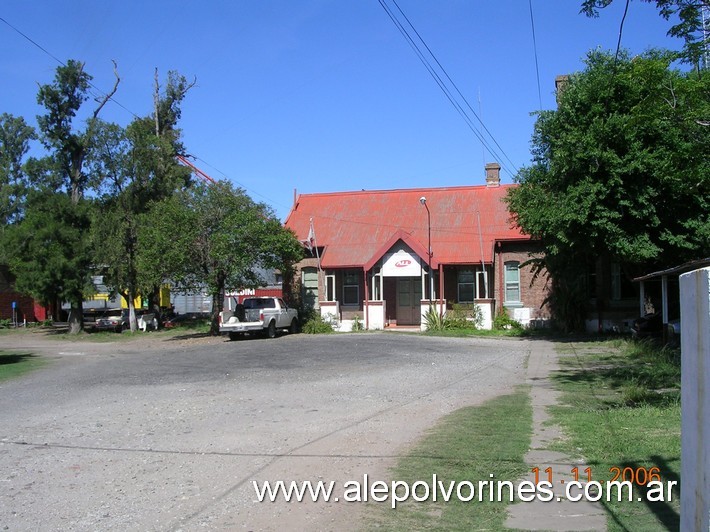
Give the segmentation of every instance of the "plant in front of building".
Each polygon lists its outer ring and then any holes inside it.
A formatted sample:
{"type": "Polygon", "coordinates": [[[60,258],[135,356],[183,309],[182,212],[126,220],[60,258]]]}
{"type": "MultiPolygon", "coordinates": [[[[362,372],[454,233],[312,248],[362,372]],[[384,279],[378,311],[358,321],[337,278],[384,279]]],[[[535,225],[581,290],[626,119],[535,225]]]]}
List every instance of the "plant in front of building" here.
{"type": "Polygon", "coordinates": [[[430,332],[433,331],[439,331],[446,330],[450,328],[450,324],[444,316],[440,315],[438,311],[435,307],[431,306],[424,315],[424,319],[426,326],[426,330],[430,332]]]}
{"type": "Polygon", "coordinates": [[[451,329],[481,329],[483,322],[483,314],[479,306],[475,304],[457,303],[452,303],[452,307],[444,317],[449,321],[451,329]]]}
{"type": "Polygon", "coordinates": [[[302,332],[306,334],[327,334],[335,332],[331,320],[325,320],[319,313],[312,309],[305,315],[305,317],[302,328],[302,332]]]}
{"type": "Polygon", "coordinates": [[[364,331],[364,325],[360,317],[356,314],[353,318],[352,322],[351,331],[355,332],[359,332],[364,331]]]}
{"type": "Polygon", "coordinates": [[[513,329],[519,331],[523,329],[522,324],[509,316],[505,309],[500,308],[493,321],[493,328],[496,330],[509,330],[513,329]]]}

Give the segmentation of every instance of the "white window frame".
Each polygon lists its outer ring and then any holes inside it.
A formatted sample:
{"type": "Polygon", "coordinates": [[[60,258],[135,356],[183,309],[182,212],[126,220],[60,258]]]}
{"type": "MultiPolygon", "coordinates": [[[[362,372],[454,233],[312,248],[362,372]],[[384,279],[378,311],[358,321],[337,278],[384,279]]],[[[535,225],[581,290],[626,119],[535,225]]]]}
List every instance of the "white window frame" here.
{"type": "Polygon", "coordinates": [[[519,261],[506,261],[504,264],[504,305],[521,305],[521,300],[520,265],[519,261]],[[516,290],[517,292],[517,299],[509,298],[509,291],[516,290]],[[515,272],[515,280],[509,280],[509,272],[515,272]]]}
{"type": "Polygon", "coordinates": [[[331,302],[336,301],[336,293],[335,286],[336,288],[335,278],[335,274],[329,274],[325,276],[325,301],[331,302]]]}
{"type": "Polygon", "coordinates": [[[301,280],[303,291],[302,297],[306,300],[306,295],[310,292],[315,296],[315,300],[313,303],[313,308],[319,308],[319,296],[320,298],[319,288],[318,269],[314,267],[306,267],[301,270],[301,280]],[[315,271],[315,281],[316,279],[315,292],[313,289],[306,286],[306,273],[311,274],[315,271]]]}
{"type": "Polygon", "coordinates": [[[471,268],[469,269],[461,269],[457,270],[457,302],[462,303],[473,303],[476,298],[476,273],[475,269],[471,268]],[[471,299],[462,299],[461,293],[462,286],[470,286],[471,299]],[[470,274],[470,281],[464,282],[461,281],[462,274],[470,274]]]}
{"type": "Polygon", "coordinates": [[[342,275],[342,299],[341,304],[345,306],[359,306],[360,302],[360,295],[359,291],[360,285],[360,278],[358,270],[345,270],[342,275]],[[354,302],[346,302],[346,290],[349,289],[355,288],[356,297],[354,302]],[[357,278],[357,282],[355,284],[346,282],[349,275],[357,278]]]}
{"type": "Polygon", "coordinates": [[[376,301],[382,301],[383,279],[381,273],[377,273],[372,276],[372,285],[371,300],[376,301]]]}

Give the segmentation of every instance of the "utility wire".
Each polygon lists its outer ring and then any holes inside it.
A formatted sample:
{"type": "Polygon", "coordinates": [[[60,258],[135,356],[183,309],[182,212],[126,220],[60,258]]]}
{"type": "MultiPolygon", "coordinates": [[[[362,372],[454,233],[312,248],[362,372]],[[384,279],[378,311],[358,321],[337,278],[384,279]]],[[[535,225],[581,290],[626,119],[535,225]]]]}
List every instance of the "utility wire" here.
{"type": "MultiPolygon", "coordinates": [[[[461,92],[446,70],[440,62],[408,18],[399,6],[396,0],[392,0],[394,4],[422,43],[458,94],[489,136],[500,150],[505,159],[510,163],[513,169],[517,172],[517,169],[493,135],[488,129],[480,116],[476,112],[465,97],[461,92]]],[[[504,164],[502,160],[500,164],[504,164]]]]}
{"type": "Polygon", "coordinates": [[[538,96],[539,100],[539,108],[542,112],[542,107],[541,88],[538,58],[537,48],[535,27],[533,11],[532,0],[529,0],[529,6],[530,16],[532,31],[533,44],[534,52],[537,83],[538,96]]]}
{"type": "Polygon", "coordinates": [[[485,125],[479,116],[458,88],[422,37],[395,0],[391,0],[397,9],[436,64],[448,82],[448,85],[442,78],[435,67],[430,61],[409,32],[384,0],[379,0],[380,5],[388,15],[449,101],[475,135],[488,151],[500,161],[504,169],[512,176],[517,169],[495,138],[485,125]],[[477,128],[468,111],[475,117],[498,149],[494,148],[477,128]],[[470,110],[467,111],[448,86],[451,85],[465,105],[470,110]],[[510,163],[512,170],[506,165],[505,160],[510,163]]]}
{"type": "MultiPolygon", "coordinates": [[[[33,39],[13,25],[4,18],[0,16],[0,20],[11,29],[55,61],[62,66],[66,67],[66,63],[53,54],[33,39]]],[[[208,163],[203,159],[194,155],[188,155],[201,162],[220,173],[226,178],[255,195],[259,196],[272,203],[284,207],[286,206],[269,198],[247,187],[234,179],[229,178],[226,174],[208,163]]],[[[110,100],[131,115],[136,119],[141,119],[141,117],[112,97],[110,100]]],[[[89,81],[89,85],[101,95],[105,97],[107,93],[89,81]]],[[[96,98],[96,94],[91,94],[96,98]]]]}
{"type": "MultiPolygon", "coordinates": [[[[58,58],[37,42],[2,17],[0,17],[0,21],[4,23],[10,28],[36,47],[55,61],[62,66],[67,67],[66,63],[58,58]]],[[[88,83],[91,88],[98,92],[99,96],[96,95],[98,94],[92,93],[95,99],[101,96],[105,97],[108,94],[89,80],[88,83]]],[[[139,119],[140,117],[122,104],[114,98],[112,96],[109,100],[125,110],[135,118],[139,119]]]]}
{"type": "Polygon", "coordinates": [[[393,22],[432,77],[449,101],[464,120],[470,128],[483,144],[486,144],[486,141],[475,127],[461,106],[455,100],[443,81],[426,58],[402,24],[391,11],[382,0],[380,0],[380,3],[390,17],[393,22]]]}

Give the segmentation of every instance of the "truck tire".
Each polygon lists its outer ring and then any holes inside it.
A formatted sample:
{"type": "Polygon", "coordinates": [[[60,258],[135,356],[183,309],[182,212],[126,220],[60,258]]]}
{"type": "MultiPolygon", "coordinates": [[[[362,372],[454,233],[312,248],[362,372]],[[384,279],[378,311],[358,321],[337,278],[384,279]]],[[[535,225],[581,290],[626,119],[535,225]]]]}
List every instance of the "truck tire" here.
{"type": "Polygon", "coordinates": [[[267,329],[266,334],[268,338],[275,338],[276,334],[276,329],[275,322],[273,319],[269,324],[267,329]]]}
{"type": "Polygon", "coordinates": [[[294,318],[291,323],[288,330],[290,334],[296,334],[298,331],[298,327],[297,320],[294,318]]]}

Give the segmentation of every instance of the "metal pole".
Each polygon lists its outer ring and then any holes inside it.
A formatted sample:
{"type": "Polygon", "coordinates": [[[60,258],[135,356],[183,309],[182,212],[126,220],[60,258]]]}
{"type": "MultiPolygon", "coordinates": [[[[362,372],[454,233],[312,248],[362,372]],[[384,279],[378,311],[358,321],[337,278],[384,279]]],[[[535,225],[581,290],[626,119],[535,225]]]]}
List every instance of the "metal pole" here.
{"type": "Polygon", "coordinates": [[[429,305],[431,308],[432,304],[433,288],[434,287],[433,280],[433,273],[431,263],[432,258],[431,237],[431,221],[429,207],[425,204],[427,212],[428,218],[428,263],[430,283],[429,300],[429,305]]]}
{"type": "Polygon", "coordinates": [[[432,304],[433,288],[433,274],[431,264],[432,257],[431,238],[431,218],[430,211],[428,207],[426,197],[422,196],[419,201],[425,207],[427,212],[428,228],[428,257],[429,279],[430,279],[429,286],[429,307],[431,308],[432,304]]]}

